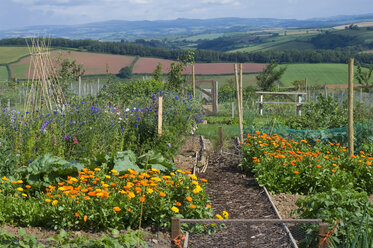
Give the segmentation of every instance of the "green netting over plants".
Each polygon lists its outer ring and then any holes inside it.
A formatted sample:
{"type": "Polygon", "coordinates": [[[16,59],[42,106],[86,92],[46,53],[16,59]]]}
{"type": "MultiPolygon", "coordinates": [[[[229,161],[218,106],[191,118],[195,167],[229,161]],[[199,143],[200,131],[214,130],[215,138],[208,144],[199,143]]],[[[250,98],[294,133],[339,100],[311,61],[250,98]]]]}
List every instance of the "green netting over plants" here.
{"type": "MultiPolygon", "coordinates": [[[[335,143],[339,143],[346,147],[348,142],[347,137],[348,132],[347,127],[343,127],[327,129],[308,130],[304,130],[292,129],[279,122],[272,121],[267,123],[262,127],[258,128],[252,127],[244,127],[244,134],[254,134],[256,130],[269,134],[277,134],[282,137],[289,139],[300,140],[307,140],[310,144],[314,144],[318,140],[326,143],[330,142],[335,143]]],[[[355,151],[363,150],[367,151],[373,149],[373,119],[365,122],[354,124],[354,135],[355,151]]]]}

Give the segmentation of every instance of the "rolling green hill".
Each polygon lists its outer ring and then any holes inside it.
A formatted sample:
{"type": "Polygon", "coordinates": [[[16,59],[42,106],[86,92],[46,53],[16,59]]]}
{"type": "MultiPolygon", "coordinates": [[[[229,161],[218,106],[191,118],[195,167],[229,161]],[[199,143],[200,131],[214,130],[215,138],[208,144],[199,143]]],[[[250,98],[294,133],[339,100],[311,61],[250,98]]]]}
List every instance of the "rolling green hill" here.
{"type": "Polygon", "coordinates": [[[307,83],[310,85],[338,84],[348,84],[348,64],[288,64],[286,65],[280,65],[288,67],[283,76],[282,76],[280,80],[284,86],[292,86],[292,82],[296,80],[303,80],[307,77],[307,83]]]}
{"type": "Polygon", "coordinates": [[[29,53],[29,51],[27,47],[26,46],[20,47],[13,47],[1,46],[0,49],[0,64],[6,64],[11,63],[16,61],[22,57],[28,55],[29,53]]]}

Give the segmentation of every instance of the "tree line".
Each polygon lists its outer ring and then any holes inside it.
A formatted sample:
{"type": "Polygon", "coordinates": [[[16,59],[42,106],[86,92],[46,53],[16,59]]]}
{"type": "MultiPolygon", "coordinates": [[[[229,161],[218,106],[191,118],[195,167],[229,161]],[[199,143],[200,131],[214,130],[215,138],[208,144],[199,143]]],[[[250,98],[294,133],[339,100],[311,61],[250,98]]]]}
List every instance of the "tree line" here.
{"type": "MultiPolygon", "coordinates": [[[[194,51],[194,58],[195,62],[209,63],[214,62],[229,62],[242,63],[246,62],[269,63],[276,60],[279,63],[347,63],[349,57],[354,57],[357,62],[363,64],[373,64],[373,54],[363,53],[359,53],[353,49],[337,50],[327,50],[323,49],[313,50],[274,50],[250,52],[238,52],[228,53],[210,50],[200,50],[198,49],[194,51]]],[[[74,48],[84,51],[113,54],[161,58],[165,59],[176,60],[188,54],[188,50],[156,48],[136,44],[121,42],[104,42],[92,40],[72,40],[60,38],[50,38],[50,44],[52,48],[74,48]]],[[[27,38],[8,38],[0,40],[0,46],[25,46],[27,38]]]]}

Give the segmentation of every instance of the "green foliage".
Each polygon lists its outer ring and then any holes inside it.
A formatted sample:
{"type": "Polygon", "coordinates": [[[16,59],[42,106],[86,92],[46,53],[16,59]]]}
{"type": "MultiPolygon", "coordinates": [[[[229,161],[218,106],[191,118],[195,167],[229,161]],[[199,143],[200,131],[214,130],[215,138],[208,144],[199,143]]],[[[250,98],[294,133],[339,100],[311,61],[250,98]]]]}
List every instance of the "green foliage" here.
{"type": "MultiPolygon", "coordinates": [[[[373,207],[369,202],[367,194],[364,192],[359,192],[351,189],[339,190],[333,188],[328,191],[307,196],[298,200],[297,204],[299,208],[295,211],[299,216],[299,218],[310,218],[314,219],[317,218],[321,219],[325,222],[329,223],[330,229],[339,219],[340,223],[336,227],[332,236],[330,237],[333,247],[354,247],[353,244],[358,242],[362,243],[364,234],[369,238],[373,233],[373,227],[372,223],[373,219],[373,207]]],[[[310,242],[315,241],[310,238],[304,241],[310,242]]]]}
{"type": "Polygon", "coordinates": [[[142,247],[148,247],[147,243],[143,239],[144,232],[138,230],[134,231],[128,230],[128,232],[124,234],[120,234],[119,231],[115,230],[112,231],[112,236],[108,236],[104,234],[99,238],[95,239],[91,239],[87,236],[84,236],[80,234],[76,234],[73,232],[66,232],[65,230],[61,230],[59,234],[57,234],[52,237],[48,239],[48,245],[43,245],[41,241],[38,241],[35,236],[27,234],[24,229],[20,228],[18,232],[18,237],[10,234],[3,230],[0,233],[0,242],[3,247],[9,247],[38,248],[54,248],[61,247],[68,248],[72,247],[101,248],[109,248],[113,247],[118,248],[124,247],[128,248],[141,246],[142,247]]]}
{"type": "Polygon", "coordinates": [[[76,60],[72,60],[68,58],[66,58],[62,60],[61,55],[61,54],[57,57],[56,62],[58,63],[57,76],[59,83],[62,88],[62,90],[66,93],[69,86],[69,83],[73,80],[77,80],[80,76],[84,75],[85,71],[82,64],[78,64],[77,65],[76,60]]]}
{"type": "Polygon", "coordinates": [[[181,87],[185,82],[186,80],[185,75],[181,74],[184,69],[185,69],[187,65],[192,64],[194,61],[194,54],[193,52],[189,52],[181,58],[179,58],[177,63],[171,63],[171,66],[168,75],[168,80],[165,86],[166,89],[172,91],[176,92],[180,92],[181,91],[181,87]]]}
{"type": "Polygon", "coordinates": [[[276,70],[277,64],[276,62],[272,61],[260,74],[256,76],[257,82],[258,87],[262,90],[265,91],[269,91],[273,90],[274,85],[275,81],[279,80],[284,72],[286,71],[286,67],[283,67],[278,70],[276,70]]]}
{"type": "Polygon", "coordinates": [[[364,91],[369,92],[370,87],[372,87],[373,85],[373,81],[371,81],[371,78],[373,70],[373,66],[368,69],[370,70],[366,71],[363,71],[360,64],[358,64],[357,67],[357,69],[355,77],[358,81],[358,83],[362,85],[364,90],[364,91]]]}
{"type": "Polygon", "coordinates": [[[127,83],[121,82],[109,82],[108,85],[101,90],[98,95],[98,100],[101,102],[105,102],[111,104],[115,106],[126,106],[131,105],[134,107],[143,105],[148,102],[152,100],[152,95],[164,89],[164,86],[162,82],[152,79],[146,80],[137,80],[131,81],[127,83]]]}
{"type": "Polygon", "coordinates": [[[60,181],[68,176],[76,176],[80,170],[82,170],[84,166],[79,163],[72,163],[57,157],[53,156],[49,154],[45,154],[38,157],[27,166],[28,167],[19,168],[16,172],[20,174],[26,181],[30,185],[36,188],[48,187],[49,185],[54,184],[60,181]]]}
{"type": "MultiPolygon", "coordinates": [[[[343,102],[342,107],[335,98],[334,100],[331,96],[325,97],[321,94],[318,97],[318,101],[316,102],[311,101],[307,104],[303,106],[302,113],[302,117],[293,117],[286,121],[286,125],[291,128],[296,129],[324,129],[342,127],[347,126],[348,122],[348,116],[347,101],[343,102]]],[[[354,107],[354,122],[357,123],[368,119],[370,115],[369,110],[360,103],[356,103],[354,107]]]]}
{"type": "Polygon", "coordinates": [[[0,174],[1,176],[8,175],[13,175],[14,173],[19,160],[19,157],[14,154],[13,152],[13,148],[9,145],[8,141],[4,139],[0,139],[0,174]]]}
{"type": "Polygon", "coordinates": [[[153,79],[157,81],[161,81],[162,71],[162,64],[163,63],[159,62],[153,73],[153,79]]]}
{"type": "Polygon", "coordinates": [[[132,75],[132,71],[130,67],[126,66],[126,67],[121,68],[119,72],[118,77],[119,77],[123,79],[127,79],[131,77],[132,75]]]}

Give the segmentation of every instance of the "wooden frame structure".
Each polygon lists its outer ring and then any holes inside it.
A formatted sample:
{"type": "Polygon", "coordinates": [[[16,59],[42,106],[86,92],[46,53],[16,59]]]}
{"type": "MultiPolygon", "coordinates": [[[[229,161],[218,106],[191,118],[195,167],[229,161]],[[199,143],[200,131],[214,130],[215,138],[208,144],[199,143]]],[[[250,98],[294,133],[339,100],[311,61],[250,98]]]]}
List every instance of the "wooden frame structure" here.
{"type": "Polygon", "coordinates": [[[194,87],[203,93],[208,96],[212,99],[212,114],[216,114],[218,111],[218,82],[213,80],[194,80],[191,82],[186,82],[186,84],[191,84],[196,86],[194,87]],[[205,89],[202,88],[197,85],[199,83],[211,83],[211,92],[209,92],[205,89]]]}
{"type": "Polygon", "coordinates": [[[301,116],[301,106],[307,103],[303,102],[302,103],[303,97],[308,93],[300,92],[269,92],[260,91],[256,92],[259,96],[260,101],[255,102],[259,104],[259,114],[263,116],[263,105],[266,104],[289,104],[296,105],[296,111],[298,116],[301,116]],[[273,99],[277,96],[284,96],[285,98],[291,100],[289,101],[273,101],[273,99]],[[264,99],[265,94],[270,96],[268,99],[264,100],[264,99]],[[296,96],[295,100],[290,96],[296,96]]]}

